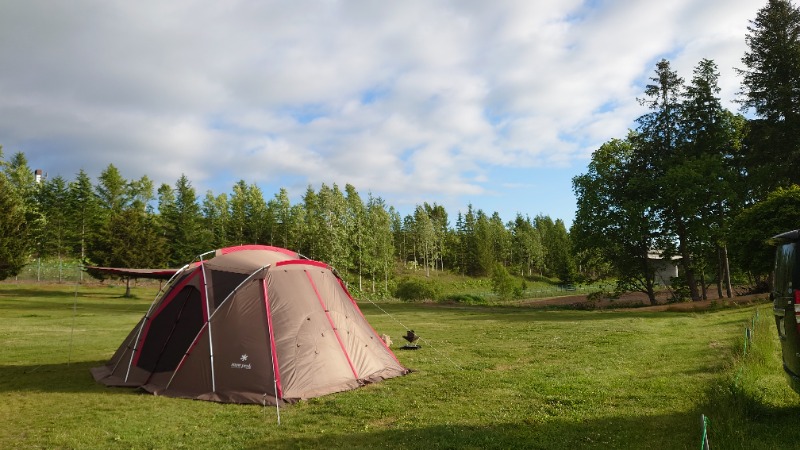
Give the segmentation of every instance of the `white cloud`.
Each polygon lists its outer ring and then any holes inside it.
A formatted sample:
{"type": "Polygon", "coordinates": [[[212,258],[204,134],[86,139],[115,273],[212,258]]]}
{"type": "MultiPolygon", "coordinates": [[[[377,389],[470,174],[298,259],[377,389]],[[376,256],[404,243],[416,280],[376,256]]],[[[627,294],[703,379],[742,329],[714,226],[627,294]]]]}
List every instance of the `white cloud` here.
{"type": "Polygon", "coordinates": [[[487,193],[504,182],[493,178],[505,168],[582,167],[596,146],[613,137],[623,137],[641,110],[635,100],[660,57],[674,58],[674,66],[687,81],[700,58],[714,58],[720,68],[723,97],[732,99],[739,86],[734,71],[743,53],[745,28],[759,7],[746,0],[678,1],[502,1],[314,2],[102,1],[49,5],[13,0],[0,7],[0,136],[6,152],[23,151],[35,164],[70,177],[82,167],[95,176],[110,162],[120,167],[126,177],[148,176],[171,184],[184,172],[196,187],[230,185],[236,180],[279,184],[286,179],[354,185],[360,190],[398,200],[446,198],[458,205],[487,193]]]}

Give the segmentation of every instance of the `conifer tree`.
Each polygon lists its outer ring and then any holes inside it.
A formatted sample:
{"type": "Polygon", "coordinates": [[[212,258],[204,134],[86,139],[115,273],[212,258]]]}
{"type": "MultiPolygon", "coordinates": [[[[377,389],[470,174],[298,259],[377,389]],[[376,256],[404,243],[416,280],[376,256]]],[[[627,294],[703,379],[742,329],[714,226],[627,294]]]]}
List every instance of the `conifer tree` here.
{"type": "Polygon", "coordinates": [[[757,197],[762,198],[776,186],[785,186],[791,183],[800,184],[800,173],[796,169],[800,164],[800,77],[800,9],[789,0],[768,0],[767,5],[760,9],[750,24],[745,40],[749,48],[742,59],[745,68],[737,70],[742,77],[741,90],[741,103],[743,108],[752,110],[758,119],[751,122],[748,159],[749,173],[756,178],[757,197]]]}

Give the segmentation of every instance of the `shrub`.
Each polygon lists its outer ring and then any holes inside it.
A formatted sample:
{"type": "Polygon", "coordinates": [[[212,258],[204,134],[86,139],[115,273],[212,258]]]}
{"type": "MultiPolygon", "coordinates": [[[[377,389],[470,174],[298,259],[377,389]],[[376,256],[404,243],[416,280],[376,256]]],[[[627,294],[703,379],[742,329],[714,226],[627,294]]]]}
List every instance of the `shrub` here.
{"type": "Polygon", "coordinates": [[[615,300],[619,299],[623,292],[616,290],[608,290],[601,286],[599,290],[590,292],[587,296],[587,300],[591,302],[597,302],[603,300],[615,300]]]}
{"type": "Polygon", "coordinates": [[[471,294],[452,294],[444,296],[440,300],[440,302],[447,303],[455,303],[471,305],[477,305],[486,304],[487,302],[485,298],[479,295],[471,294]]]}
{"type": "Polygon", "coordinates": [[[499,263],[495,263],[492,269],[491,277],[492,283],[492,291],[502,300],[507,300],[521,295],[520,285],[516,285],[514,279],[503,265],[499,263]]]}
{"type": "Polygon", "coordinates": [[[684,276],[680,275],[677,277],[671,277],[670,295],[668,302],[671,303],[682,302],[687,301],[690,297],[690,292],[689,287],[684,276]]]}
{"type": "Polygon", "coordinates": [[[437,298],[438,290],[437,286],[432,283],[414,279],[404,279],[398,283],[394,296],[405,301],[410,301],[433,300],[437,298]]]}

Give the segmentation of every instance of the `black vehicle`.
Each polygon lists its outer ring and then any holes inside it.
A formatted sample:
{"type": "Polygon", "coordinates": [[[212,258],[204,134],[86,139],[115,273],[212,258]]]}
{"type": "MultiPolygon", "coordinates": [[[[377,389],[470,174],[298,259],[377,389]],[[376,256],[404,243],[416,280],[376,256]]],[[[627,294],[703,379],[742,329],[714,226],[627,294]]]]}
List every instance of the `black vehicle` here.
{"type": "Polygon", "coordinates": [[[777,247],[776,252],[774,279],[771,295],[777,328],[782,350],[783,367],[791,387],[795,392],[800,393],[800,263],[798,259],[800,252],[798,246],[800,242],[800,230],[794,230],[773,237],[773,241],[777,247]]]}

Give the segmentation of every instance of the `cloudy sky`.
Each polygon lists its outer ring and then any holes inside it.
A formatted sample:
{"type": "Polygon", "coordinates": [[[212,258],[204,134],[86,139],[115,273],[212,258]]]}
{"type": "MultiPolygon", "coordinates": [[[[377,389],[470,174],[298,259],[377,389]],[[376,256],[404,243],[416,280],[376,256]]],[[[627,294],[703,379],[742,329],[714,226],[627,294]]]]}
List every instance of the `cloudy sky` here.
{"type": "Polygon", "coordinates": [[[610,138],[623,137],[643,111],[636,101],[660,59],[666,57],[685,80],[701,58],[713,59],[721,70],[721,95],[730,109],[741,82],[734,72],[744,52],[746,27],[767,0],[596,0],[334,1],[52,1],[6,0],[0,2],[0,139],[5,158],[23,151],[32,167],[71,180],[81,168],[94,178],[111,163],[128,179],[150,176],[157,184],[173,184],[184,173],[199,193],[229,193],[237,180],[258,184],[268,199],[283,186],[297,203],[308,186],[353,184],[364,198],[371,192],[406,214],[423,202],[444,204],[452,219],[469,204],[510,221],[517,214],[545,214],[571,223],[576,207],[570,179],[585,171],[592,151],[610,138]]]}

